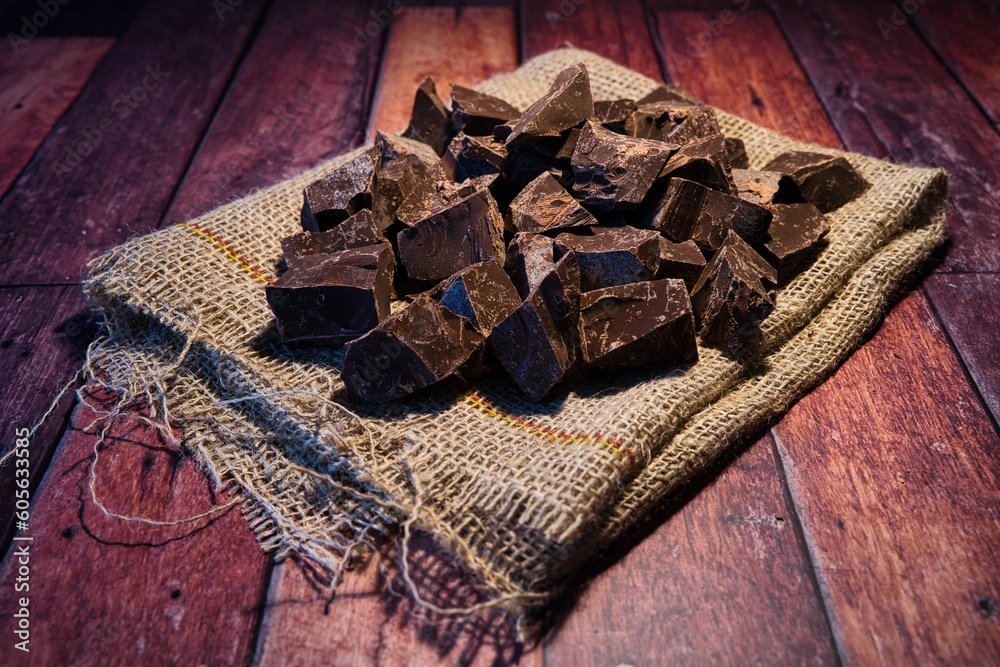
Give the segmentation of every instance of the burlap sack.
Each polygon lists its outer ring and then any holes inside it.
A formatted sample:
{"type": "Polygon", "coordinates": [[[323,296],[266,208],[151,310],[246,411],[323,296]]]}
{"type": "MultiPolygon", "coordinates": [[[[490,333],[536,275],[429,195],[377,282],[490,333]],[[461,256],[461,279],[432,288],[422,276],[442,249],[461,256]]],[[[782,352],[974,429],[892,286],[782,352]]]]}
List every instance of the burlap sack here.
{"type": "MultiPolygon", "coordinates": [[[[432,534],[480,578],[496,603],[518,612],[542,606],[582,563],[641,517],[648,508],[710,462],[725,447],[774,418],[834,370],[878,320],[900,279],[917,267],[942,240],[947,177],[943,171],[900,166],[854,154],[844,154],[873,185],[864,196],[832,213],[829,243],[807,270],[778,292],[776,311],[765,321],[762,357],[751,363],[731,361],[713,349],[700,349],[701,360],[685,372],[661,370],[592,378],[576,377],[563,391],[541,405],[524,400],[508,379],[498,376],[470,386],[455,381],[405,402],[379,407],[348,406],[340,401],[339,351],[286,349],[277,339],[263,288],[275,276],[281,255],[278,239],[298,230],[302,187],[342,162],[346,156],[186,223],[125,243],[92,262],[85,290],[104,319],[105,333],[90,358],[91,368],[100,381],[122,393],[123,405],[140,401],[153,406],[154,416],[184,430],[186,444],[213,478],[240,491],[249,522],[266,551],[305,556],[335,573],[363,546],[385,547],[416,526],[432,534]]],[[[656,82],[585,51],[560,50],[535,58],[515,72],[498,76],[478,87],[522,108],[544,93],[559,70],[582,60],[588,66],[596,100],[644,96],[656,82]]],[[[752,166],[759,167],[780,152],[808,147],[720,111],[726,134],[744,139],[752,166]]]]}

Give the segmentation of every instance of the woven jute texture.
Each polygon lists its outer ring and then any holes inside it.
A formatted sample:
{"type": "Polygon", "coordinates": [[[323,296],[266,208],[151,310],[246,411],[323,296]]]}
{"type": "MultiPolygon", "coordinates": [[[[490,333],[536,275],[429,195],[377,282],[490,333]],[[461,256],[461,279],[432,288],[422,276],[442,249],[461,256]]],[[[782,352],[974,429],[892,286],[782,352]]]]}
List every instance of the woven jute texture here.
{"type": "MultiPolygon", "coordinates": [[[[279,238],[298,231],[302,188],[351,156],[345,156],[185,223],[126,243],[93,261],[85,288],[106,328],[89,361],[96,379],[120,393],[123,404],[150,404],[155,419],[183,428],[185,444],[215,480],[242,493],[244,511],[264,548],[280,555],[302,555],[336,574],[353,555],[403,541],[413,527],[429,533],[478,578],[494,603],[517,613],[542,607],[586,560],[614,540],[653,505],[707,465],[720,451],[779,415],[832,372],[882,316],[898,284],[942,242],[947,175],[942,171],[896,165],[855,154],[843,154],[873,185],[862,197],[832,213],[828,243],[807,268],[776,293],[776,311],[764,322],[760,357],[736,362],[711,349],[700,349],[700,362],[687,369],[651,369],[623,375],[573,376],[562,391],[543,403],[527,402],[501,374],[468,386],[456,380],[389,406],[354,406],[342,399],[338,349],[288,349],[278,341],[263,286],[276,277],[281,258],[279,238]]],[[[644,96],[656,82],[585,51],[561,49],[535,58],[514,72],[495,77],[478,87],[523,109],[544,93],[559,71],[582,60],[588,67],[596,100],[644,96]]],[[[758,168],[783,151],[812,148],[720,111],[725,133],[743,139],[752,165],[758,168]]]]}

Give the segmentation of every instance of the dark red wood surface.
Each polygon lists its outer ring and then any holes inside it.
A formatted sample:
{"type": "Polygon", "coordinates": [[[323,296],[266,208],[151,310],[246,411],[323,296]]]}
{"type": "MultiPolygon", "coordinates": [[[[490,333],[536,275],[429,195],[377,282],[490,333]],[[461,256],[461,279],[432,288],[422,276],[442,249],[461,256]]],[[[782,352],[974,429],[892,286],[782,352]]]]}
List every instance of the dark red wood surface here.
{"type": "MultiPolygon", "coordinates": [[[[125,3],[80,1],[66,5],[25,51],[0,59],[1,225],[0,285],[3,453],[12,447],[15,429],[33,423],[78,366],[94,331],[76,286],[85,260],[126,236],[190,217],[356,145],[375,129],[400,129],[416,82],[433,73],[446,96],[449,83],[469,84],[553,47],[571,45],[593,50],[655,78],[677,81],[704,100],[801,139],[907,162],[944,166],[953,173],[949,227],[953,240],[937,271],[893,310],[875,336],[766,435],[738,449],[658,511],[632,538],[597,559],[576,595],[566,600],[542,646],[522,646],[507,628],[417,618],[387,590],[373,563],[348,576],[335,598],[294,561],[272,566],[240,516],[176,447],[131,419],[118,423],[93,466],[96,434],[83,432],[94,414],[65,398],[33,440],[31,522],[32,550],[32,654],[3,650],[17,664],[862,664],[990,664],[1000,656],[1000,525],[998,512],[1000,378],[997,374],[998,208],[996,12],[988,2],[898,4],[727,0],[413,2],[351,58],[342,48],[386,2],[357,2],[125,3]],[[144,66],[159,63],[170,72],[79,167],[59,179],[52,170],[110,111],[114,99],[141,84],[144,66]],[[113,513],[167,522],[217,511],[193,522],[164,526],[104,516],[91,497],[89,479],[96,468],[95,496],[113,513]]],[[[12,638],[16,560],[9,551],[0,568],[0,629],[12,638]]],[[[0,468],[3,545],[11,546],[13,467],[0,468]]],[[[35,9],[31,1],[0,8],[5,34],[35,9]]]]}

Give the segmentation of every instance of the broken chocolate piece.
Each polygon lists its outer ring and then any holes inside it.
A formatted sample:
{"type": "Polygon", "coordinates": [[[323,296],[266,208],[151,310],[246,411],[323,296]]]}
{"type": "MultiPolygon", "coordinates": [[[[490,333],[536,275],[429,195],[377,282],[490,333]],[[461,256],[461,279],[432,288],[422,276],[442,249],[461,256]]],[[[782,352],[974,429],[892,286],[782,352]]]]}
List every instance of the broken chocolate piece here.
{"type": "Polygon", "coordinates": [[[790,177],[777,172],[769,171],[734,169],[732,173],[737,195],[743,200],[763,206],[767,206],[777,203],[800,203],[804,201],[797,185],[790,177]]]}
{"type": "Polygon", "coordinates": [[[465,181],[461,183],[457,183],[450,181],[442,181],[432,182],[425,180],[416,186],[404,200],[396,212],[396,219],[403,225],[410,226],[452,205],[474,193],[479,189],[474,181],[465,181]]]}
{"type": "Polygon", "coordinates": [[[777,267],[779,280],[786,280],[798,265],[830,230],[829,220],[812,204],[776,204],[769,207],[773,215],[764,243],[769,259],[773,259],[772,264],[777,267]]]}
{"type": "Polygon", "coordinates": [[[594,108],[588,73],[585,64],[579,63],[566,69],[558,75],[547,93],[528,108],[511,127],[511,132],[504,142],[509,146],[532,141],[547,137],[558,137],[563,132],[594,116],[594,108]]]}
{"type": "Polygon", "coordinates": [[[806,201],[815,205],[824,213],[834,210],[855,199],[868,189],[869,184],[853,166],[843,157],[833,156],[813,152],[795,151],[782,154],[770,161],[763,169],[773,171],[792,177],[806,201]]]}
{"type": "Polygon", "coordinates": [[[681,280],[667,279],[614,286],[585,293],[581,297],[579,327],[583,363],[602,368],[617,369],[664,363],[677,364],[695,362],[698,357],[694,320],[687,289],[681,280]]]}
{"type": "Polygon", "coordinates": [[[619,100],[594,101],[594,113],[596,120],[606,128],[620,134],[625,132],[624,128],[626,120],[638,109],[635,101],[630,99],[617,99],[619,100]]]}
{"type": "Polygon", "coordinates": [[[418,280],[442,280],[469,265],[488,260],[504,262],[503,220],[497,204],[488,190],[479,190],[399,232],[397,238],[399,261],[405,269],[408,277],[418,280]]]}
{"type": "Polygon", "coordinates": [[[386,241],[377,228],[372,213],[369,209],[362,209],[343,222],[324,232],[302,232],[281,239],[280,242],[286,263],[290,264],[299,258],[308,255],[333,253],[351,248],[374,245],[386,241]]]}
{"type": "Polygon", "coordinates": [[[509,121],[514,121],[520,117],[520,111],[502,99],[461,86],[453,85],[451,90],[453,111],[452,120],[455,129],[469,135],[490,135],[496,126],[509,121]]]}
{"type": "Polygon", "coordinates": [[[401,136],[428,144],[438,156],[443,153],[451,139],[452,131],[450,119],[450,113],[437,93],[435,82],[431,77],[427,77],[418,88],[416,92],[409,125],[401,136]]]}
{"type": "Polygon", "coordinates": [[[388,316],[395,263],[391,248],[387,243],[326,255],[307,255],[289,264],[288,270],[274,283],[266,287],[266,298],[276,318],[278,330],[282,340],[287,343],[324,345],[338,344],[362,335],[388,316]]]}
{"type": "Polygon", "coordinates": [[[532,291],[513,313],[501,322],[493,331],[488,340],[491,350],[522,391],[533,400],[541,400],[564,376],[575,360],[575,351],[572,344],[568,344],[541,290],[532,291]]]}
{"type": "Polygon", "coordinates": [[[663,142],[634,138],[614,133],[591,121],[587,121],[582,130],[572,158],[572,167],[575,179],[573,191],[583,204],[596,210],[608,211],[635,208],[642,202],[657,175],[671,154],[678,147],[663,142]]]}
{"type": "Polygon", "coordinates": [[[373,148],[363,152],[348,162],[335,169],[328,175],[315,181],[305,188],[303,206],[301,212],[301,224],[304,231],[311,232],[321,232],[332,228],[360,210],[372,206],[373,185],[381,151],[373,148]]]}
{"type": "Polygon", "coordinates": [[[735,232],[729,231],[724,243],[709,262],[691,293],[692,304],[699,326],[699,333],[705,342],[718,345],[734,357],[743,357],[752,353],[759,339],[759,325],[775,308],[765,286],[777,284],[776,271],[735,232]]]}
{"type": "Polygon", "coordinates": [[[714,111],[711,107],[664,101],[665,102],[643,103],[639,104],[636,111],[624,122],[624,130],[627,135],[640,138],[652,139],[682,145],[694,140],[722,133],[714,111]]]}
{"type": "Polygon", "coordinates": [[[555,266],[555,243],[554,239],[540,234],[523,232],[515,234],[507,250],[507,270],[519,293],[522,298],[526,297],[529,292],[536,287],[555,266]]]}
{"type": "Polygon", "coordinates": [[[446,173],[451,180],[458,182],[475,177],[500,172],[507,154],[506,147],[500,142],[495,141],[492,137],[474,137],[460,132],[450,143],[441,160],[446,173]]]}
{"type": "Polygon", "coordinates": [[[461,270],[433,291],[440,303],[454,313],[467,318],[480,333],[487,336],[499,322],[509,316],[520,304],[522,300],[510,279],[498,263],[491,261],[474,264],[461,270]]]}
{"type": "Polygon", "coordinates": [[[484,339],[467,318],[456,315],[425,293],[418,296],[402,310],[385,319],[379,326],[345,346],[341,375],[347,395],[354,401],[383,402],[399,398],[444,379],[458,370],[484,343],[484,339]]]}
{"type": "Polygon", "coordinates": [[[565,232],[555,238],[558,253],[574,250],[580,268],[581,280],[581,290],[585,292],[596,289],[634,282],[651,280],[659,267],[659,236],[654,230],[642,230],[630,227],[592,228],[592,236],[565,232]]]}
{"type": "Polygon", "coordinates": [[[740,139],[733,137],[726,137],[725,142],[726,150],[731,168],[737,169],[748,169],[749,165],[749,161],[744,142],[740,139]]]}
{"type": "Polygon", "coordinates": [[[522,232],[536,232],[559,228],[597,225],[597,219],[579,204],[559,183],[553,176],[546,172],[540,175],[525,187],[514,199],[509,206],[507,219],[511,229],[522,232]]]}
{"type": "Polygon", "coordinates": [[[659,84],[655,89],[637,101],[637,105],[642,105],[651,104],[659,102],[668,102],[680,105],[695,105],[699,104],[695,99],[690,97],[680,89],[675,87],[667,87],[659,84]]]}
{"type": "Polygon", "coordinates": [[[706,264],[705,257],[697,245],[692,239],[681,243],[673,243],[660,235],[659,240],[659,267],[655,275],[655,279],[675,278],[683,280],[689,289],[697,282],[706,264]]]}
{"type": "Polygon", "coordinates": [[[677,177],[696,182],[712,189],[735,195],[735,188],[724,137],[721,133],[695,140],[680,147],[665,164],[658,177],[663,178],[677,177]]]}
{"type": "Polygon", "coordinates": [[[372,208],[378,228],[384,232],[396,222],[396,212],[408,195],[423,184],[448,180],[448,177],[437,154],[427,144],[402,137],[376,132],[375,148],[380,154],[380,162],[378,167],[372,203],[372,208]]]}

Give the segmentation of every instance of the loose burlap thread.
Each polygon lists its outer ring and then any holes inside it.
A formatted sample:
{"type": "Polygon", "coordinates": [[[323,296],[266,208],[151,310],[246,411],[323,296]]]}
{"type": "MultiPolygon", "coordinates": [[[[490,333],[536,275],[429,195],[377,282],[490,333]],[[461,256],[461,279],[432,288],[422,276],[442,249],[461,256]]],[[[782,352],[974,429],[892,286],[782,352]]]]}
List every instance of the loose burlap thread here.
{"type": "MultiPolygon", "coordinates": [[[[276,276],[281,258],[279,238],[297,231],[303,186],[350,158],[352,153],[182,224],[127,242],[90,263],[85,289],[103,322],[103,335],[87,360],[91,376],[120,395],[122,405],[146,404],[164,425],[182,427],[185,444],[212,478],[240,495],[246,517],[265,551],[308,558],[336,576],[360,551],[385,548],[417,527],[430,533],[478,577],[491,602],[517,613],[538,609],[557,594],[578,568],[733,443],[776,417],[833,371],[880,319],[901,280],[919,266],[943,239],[947,177],[944,171],[901,166],[855,154],[816,149],[845,156],[873,185],[863,196],[832,213],[827,243],[808,267],[777,292],[775,312],[764,322],[760,356],[736,362],[709,347],[700,349],[700,362],[686,369],[655,369],[605,376],[574,375],[554,397],[542,403],[528,402],[505,376],[491,376],[471,386],[454,380],[388,406],[351,406],[341,398],[340,350],[285,348],[277,337],[263,287],[276,276]]],[[[657,83],[588,52],[564,48],[541,56],[478,87],[523,109],[544,93],[559,71],[582,60],[588,66],[595,99],[641,98],[657,83]]],[[[725,134],[743,139],[754,168],[787,150],[815,149],[719,111],[725,134]]]]}

